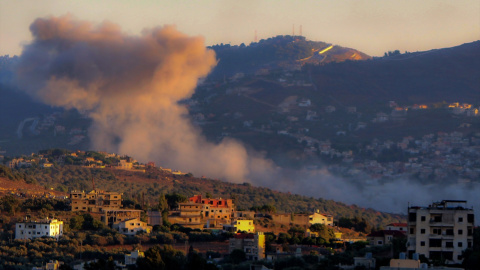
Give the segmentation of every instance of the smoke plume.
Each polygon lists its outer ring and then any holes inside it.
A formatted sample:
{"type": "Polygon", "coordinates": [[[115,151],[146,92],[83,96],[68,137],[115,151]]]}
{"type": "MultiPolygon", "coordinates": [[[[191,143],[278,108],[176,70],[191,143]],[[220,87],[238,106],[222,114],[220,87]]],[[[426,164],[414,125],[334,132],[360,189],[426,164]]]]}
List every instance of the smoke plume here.
{"type": "Polygon", "coordinates": [[[191,124],[186,116],[188,112],[185,107],[178,105],[178,101],[190,97],[193,93],[199,78],[205,77],[216,64],[215,52],[206,49],[203,38],[199,37],[189,37],[179,32],[172,26],[167,26],[144,30],[140,36],[130,36],[123,33],[117,25],[105,22],[97,26],[85,21],[79,21],[69,16],[37,19],[30,27],[34,40],[24,48],[17,71],[18,81],[23,89],[47,104],[67,108],[74,108],[87,114],[93,119],[93,125],[89,131],[93,149],[129,154],[144,162],[155,161],[163,166],[235,181],[246,181],[249,177],[249,167],[252,160],[243,146],[232,140],[225,140],[217,145],[207,142],[191,124]]]}

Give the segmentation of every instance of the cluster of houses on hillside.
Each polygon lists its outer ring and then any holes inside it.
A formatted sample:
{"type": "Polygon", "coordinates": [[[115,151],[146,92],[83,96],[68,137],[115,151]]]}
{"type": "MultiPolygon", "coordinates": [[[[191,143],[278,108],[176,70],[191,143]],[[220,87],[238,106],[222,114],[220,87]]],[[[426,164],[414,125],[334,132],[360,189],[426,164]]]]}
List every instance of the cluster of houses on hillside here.
{"type": "MultiPolygon", "coordinates": [[[[472,208],[466,207],[466,201],[452,200],[445,200],[425,207],[413,206],[408,206],[408,223],[395,223],[387,225],[385,230],[373,232],[367,236],[367,240],[371,246],[391,245],[395,239],[407,239],[407,254],[410,258],[414,258],[421,254],[430,259],[445,259],[450,263],[461,263],[463,259],[462,252],[467,248],[473,247],[474,213],[472,208]]],[[[225,231],[237,233],[229,240],[229,251],[236,249],[244,250],[249,259],[256,260],[265,258],[265,235],[255,230],[254,219],[256,214],[251,211],[236,211],[232,200],[219,198],[215,199],[195,195],[189,198],[187,202],[179,203],[176,210],[170,211],[168,218],[171,223],[194,229],[203,229],[215,231],[225,231]]],[[[87,193],[75,191],[71,192],[70,196],[72,212],[88,212],[95,218],[122,234],[132,236],[141,232],[150,233],[153,225],[162,225],[162,218],[160,213],[156,211],[147,211],[147,222],[141,220],[142,210],[124,209],[121,204],[122,194],[97,190],[93,190],[87,193]]],[[[30,239],[42,237],[53,237],[58,239],[63,233],[63,221],[55,219],[45,219],[37,221],[26,220],[15,225],[15,239],[30,239]]],[[[333,227],[333,216],[316,212],[310,214],[281,214],[269,213],[269,217],[275,222],[287,225],[297,225],[305,228],[306,236],[314,236],[308,229],[312,224],[322,224],[333,227]]],[[[341,233],[335,236],[341,239],[341,233]]]]}
{"type": "Polygon", "coordinates": [[[415,177],[424,180],[434,179],[450,181],[454,179],[459,182],[466,182],[477,181],[480,176],[479,162],[480,152],[480,134],[468,137],[460,132],[452,132],[450,133],[438,132],[439,133],[426,135],[419,139],[416,139],[410,136],[403,138],[400,142],[373,140],[370,144],[366,145],[362,152],[370,152],[372,155],[372,159],[361,159],[355,157],[355,154],[350,151],[339,152],[333,149],[328,147],[328,142],[322,144],[322,154],[338,157],[342,160],[339,164],[331,165],[329,169],[334,172],[347,176],[356,177],[367,175],[372,179],[382,179],[406,177],[415,177]],[[374,156],[381,157],[383,152],[394,151],[405,157],[405,160],[391,161],[374,160],[374,156]]]}

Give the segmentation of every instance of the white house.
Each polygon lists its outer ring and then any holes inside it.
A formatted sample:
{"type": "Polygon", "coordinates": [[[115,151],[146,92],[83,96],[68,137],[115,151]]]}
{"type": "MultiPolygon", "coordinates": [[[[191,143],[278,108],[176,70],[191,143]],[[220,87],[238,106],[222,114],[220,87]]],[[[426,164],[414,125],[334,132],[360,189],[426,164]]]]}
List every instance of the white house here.
{"type": "Polygon", "coordinates": [[[59,238],[63,233],[63,221],[59,221],[56,219],[47,219],[49,218],[38,221],[28,221],[16,223],[15,239],[30,239],[43,237],[43,236],[59,238]]]}

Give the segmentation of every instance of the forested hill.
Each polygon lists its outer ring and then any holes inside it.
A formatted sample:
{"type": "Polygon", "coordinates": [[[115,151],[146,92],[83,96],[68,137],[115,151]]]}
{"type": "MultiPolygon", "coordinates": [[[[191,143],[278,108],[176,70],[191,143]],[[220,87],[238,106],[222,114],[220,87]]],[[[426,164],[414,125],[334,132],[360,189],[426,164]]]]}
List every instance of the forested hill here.
{"type": "Polygon", "coordinates": [[[225,76],[229,77],[238,73],[250,74],[261,71],[262,69],[293,68],[297,68],[307,63],[314,64],[326,64],[332,62],[341,62],[347,60],[364,60],[372,58],[363,53],[356,50],[318,41],[311,41],[302,36],[277,36],[270,38],[261,40],[249,45],[242,44],[238,46],[231,46],[228,44],[221,44],[208,47],[215,51],[218,61],[217,65],[210,76],[217,79],[225,76]]]}
{"type": "Polygon", "coordinates": [[[145,172],[133,170],[121,170],[112,168],[96,169],[72,165],[67,165],[50,168],[43,168],[36,166],[11,171],[3,166],[5,172],[3,178],[8,177],[9,174],[16,175],[11,181],[21,181],[28,180],[42,186],[47,190],[54,190],[66,192],[74,189],[88,191],[92,189],[92,179],[94,179],[96,188],[111,191],[122,192],[125,198],[133,201],[138,204],[144,200],[146,206],[153,206],[157,204],[160,194],[170,194],[177,193],[187,197],[197,194],[207,195],[207,193],[213,197],[233,198],[238,209],[248,209],[255,206],[273,205],[278,212],[311,212],[317,209],[332,214],[337,220],[341,217],[356,218],[364,219],[374,227],[381,226],[394,222],[401,222],[406,219],[403,215],[380,212],[373,209],[366,209],[353,205],[348,205],[331,200],[327,200],[280,192],[266,188],[258,187],[248,184],[236,184],[210,179],[194,177],[190,174],[175,175],[168,171],[157,168],[147,168],[145,172]]]}

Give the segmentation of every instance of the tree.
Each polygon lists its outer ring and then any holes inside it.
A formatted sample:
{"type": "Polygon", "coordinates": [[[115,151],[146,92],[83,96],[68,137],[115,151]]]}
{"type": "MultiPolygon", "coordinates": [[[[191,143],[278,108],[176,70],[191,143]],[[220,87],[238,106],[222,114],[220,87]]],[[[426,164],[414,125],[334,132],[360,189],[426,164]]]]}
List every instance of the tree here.
{"type": "Polygon", "coordinates": [[[158,209],[162,214],[165,211],[169,212],[168,211],[168,205],[167,200],[165,196],[166,195],[162,193],[159,197],[158,209]]]}
{"type": "Polygon", "coordinates": [[[329,243],[330,241],[330,239],[334,239],[335,237],[335,235],[333,229],[332,229],[327,226],[323,224],[315,223],[310,226],[310,230],[313,232],[317,232],[320,238],[324,239],[325,241],[325,242],[329,243]]]}
{"type": "Polygon", "coordinates": [[[246,260],[246,255],[244,251],[240,249],[235,249],[230,253],[230,257],[231,261],[235,264],[238,264],[246,260]]]}
{"type": "Polygon", "coordinates": [[[137,261],[137,265],[138,269],[153,270],[161,270],[165,269],[165,264],[162,259],[161,252],[161,247],[160,245],[156,245],[146,251],[143,258],[138,258],[137,261]]]}
{"type": "Polygon", "coordinates": [[[177,193],[172,193],[174,194],[166,194],[165,197],[167,199],[167,203],[169,207],[170,210],[178,208],[178,203],[182,203],[188,201],[187,197],[177,193]]]}

